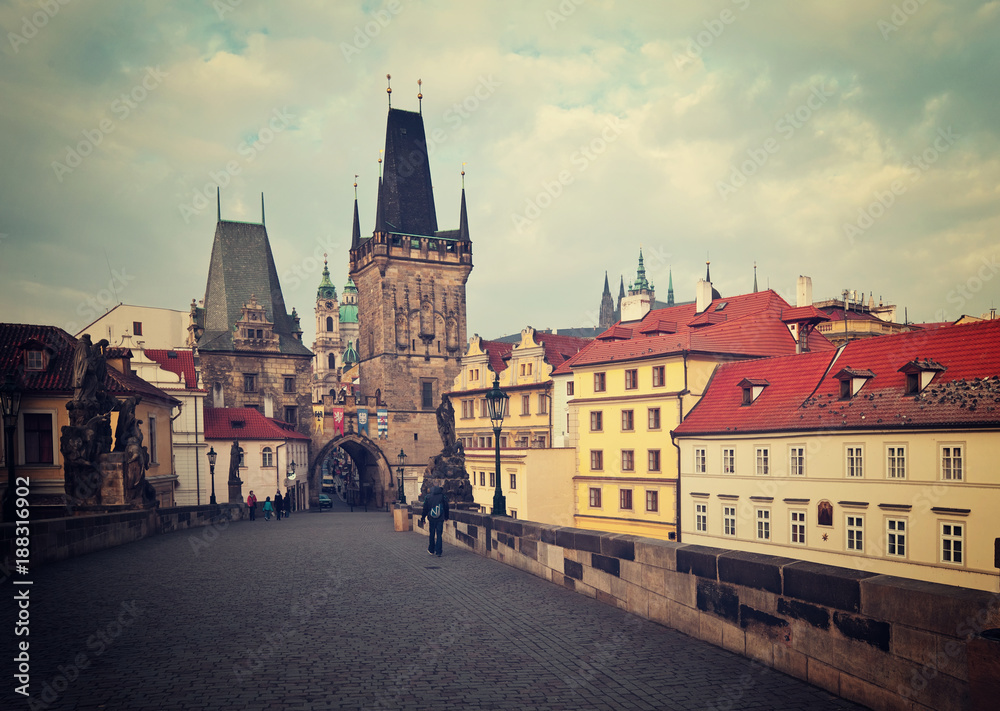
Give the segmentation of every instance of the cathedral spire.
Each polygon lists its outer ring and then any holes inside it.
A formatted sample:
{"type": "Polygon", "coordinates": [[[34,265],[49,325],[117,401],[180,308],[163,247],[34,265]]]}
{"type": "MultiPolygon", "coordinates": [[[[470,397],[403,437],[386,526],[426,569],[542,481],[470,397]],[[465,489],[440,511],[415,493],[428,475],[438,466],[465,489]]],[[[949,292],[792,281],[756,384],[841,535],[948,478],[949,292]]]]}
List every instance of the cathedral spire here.
{"type": "Polygon", "coordinates": [[[460,215],[459,238],[460,241],[469,241],[470,239],[468,224],[465,189],[464,182],[465,173],[464,168],[461,172],[462,180],[461,202],[460,215]]]}
{"type": "Polygon", "coordinates": [[[754,270],[754,276],[753,291],[755,294],[758,290],[757,273],[757,266],[755,261],[753,266],[754,270]]]}
{"type": "Polygon", "coordinates": [[[675,302],[674,299],[674,294],[672,282],[672,269],[668,270],[669,278],[668,282],[667,301],[667,306],[673,306],[675,302]]]}

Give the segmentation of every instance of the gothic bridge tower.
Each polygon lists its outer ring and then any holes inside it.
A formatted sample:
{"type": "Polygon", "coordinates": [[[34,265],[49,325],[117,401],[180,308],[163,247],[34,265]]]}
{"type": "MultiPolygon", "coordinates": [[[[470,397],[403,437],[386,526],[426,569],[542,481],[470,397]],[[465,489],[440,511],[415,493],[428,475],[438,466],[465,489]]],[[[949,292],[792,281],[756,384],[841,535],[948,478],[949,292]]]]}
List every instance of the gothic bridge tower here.
{"type": "MultiPolygon", "coordinates": [[[[395,470],[398,451],[406,450],[405,493],[409,501],[415,500],[426,464],[442,448],[434,412],[461,369],[461,357],[467,340],[466,283],[473,266],[463,179],[458,229],[438,230],[422,114],[389,108],[384,153],[384,175],[380,178],[375,225],[372,237],[362,238],[356,221],[350,253],[350,276],[357,287],[359,322],[358,352],[360,393],[371,404],[377,395],[389,412],[388,439],[375,440],[395,470]]],[[[372,410],[371,439],[378,437],[372,410]]]]}

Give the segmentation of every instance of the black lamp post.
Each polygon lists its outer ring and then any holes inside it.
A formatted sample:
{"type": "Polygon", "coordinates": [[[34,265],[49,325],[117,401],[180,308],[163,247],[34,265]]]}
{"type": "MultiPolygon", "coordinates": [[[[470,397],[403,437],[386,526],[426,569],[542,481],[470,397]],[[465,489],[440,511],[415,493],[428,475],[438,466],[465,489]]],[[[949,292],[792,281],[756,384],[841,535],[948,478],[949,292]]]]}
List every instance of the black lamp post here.
{"type": "Polygon", "coordinates": [[[496,484],[493,503],[492,515],[499,516],[506,516],[505,498],[502,493],[501,480],[500,445],[500,434],[503,420],[507,407],[509,396],[500,389],[499,374],[496,372],[493,387],[485,395],[490,419],[494,430],[496,459],[495,464],[495,480],[496,484]]]}
{"type": "Polygon", "coordinates": [[[210,500],[211,505],[217,505],[215,490],[215,482],[214,478],[215,466],[218,454],[214,451],[214,447],[212,447],[207,454],[210,466],[211,484],[212,486],[210,500]]]}
{"type": "Polygon", "coordinates": [[[398,500],[400,504],[407,504],[404,491],[404,483],[403,479],[404,473],[404,465],[406,456],[405,451],[401,448],[400,452],[397,456],[398,462],[398,500]]]}
{"type": "Polygon", "coordinates": [[[14,456],[14,442],[21,397],[21,390],[12,374],[8,373],[3,384],[0,388],[0,407],[2,411],[5,434],[5,455],[7,463],[8,481],[2,504],[4,522],[12,522],[15,518],[15,484],[16,480],[14,456]]]}
{"type": "Polygon", "coordinates": [[[290,491],[293,486],[290,482],[294,482],[296,465],[293,458],[288,464],[286,470],[286,497],[291,496],[290,491]]]}

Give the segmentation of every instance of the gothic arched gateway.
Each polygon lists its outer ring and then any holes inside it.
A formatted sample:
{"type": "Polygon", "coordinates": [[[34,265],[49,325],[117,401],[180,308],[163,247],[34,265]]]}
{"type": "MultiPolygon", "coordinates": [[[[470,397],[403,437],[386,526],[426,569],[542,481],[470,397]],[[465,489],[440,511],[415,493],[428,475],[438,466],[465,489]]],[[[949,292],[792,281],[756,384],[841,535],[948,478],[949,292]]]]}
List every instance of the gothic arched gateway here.
{"type": "Polygon", "coordinates": [[[332,438],[320,451],[309,472],[310,506],[317,507],[319,494],[322,489],[324,472],[331,474],[337,468],[342,470],[342,481],[337,482],[337,495],[344,500],[355,505],[370,505],[378,508],[395,499],[396,493],[391,465],[377,444],[363,435],[352,433],[332,438]],[[346,468],[337,466],[338,460],[344,460],[341,452],[345,453],[353,465],[346,468]]]}

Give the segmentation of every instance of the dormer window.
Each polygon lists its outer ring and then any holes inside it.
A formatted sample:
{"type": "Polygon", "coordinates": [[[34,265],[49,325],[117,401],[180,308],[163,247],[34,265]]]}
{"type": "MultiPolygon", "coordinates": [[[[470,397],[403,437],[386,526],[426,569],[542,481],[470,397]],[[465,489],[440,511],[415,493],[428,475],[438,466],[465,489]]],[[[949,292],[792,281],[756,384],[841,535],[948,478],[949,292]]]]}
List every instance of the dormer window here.
{"type": "Polygon", "coordinates": [[[44,351],[38,350],[29,350],[25,352],[25,367],[27,371],[41,371],[45,369],[45,355],[44,351]]]}
{"type": "Polygon", "coordinates": [[[738,385],[743,389],[742,401],[742,405],[747,406],[752,404],[760,395],[765,387],[769,385],[769,382],[763,379],[756,379],[744,378],[738,385]]]}
{"type": "Polygon", "coordinates": [[[897,371],[905,375],[904,395],[917,395],[928,386],[937,373],[946,371],[946,367],[930,359],[921,359],[917,358],[905,365],[897,371]]]}
{"type": "Polygon", "coordinates": [[[860,370],[849,367],[844,367],[833,377],[840,381],[840,400],[848,400],[854,397],[861,389],[869,379],[876,376],[870,369],[860,370]]]}

